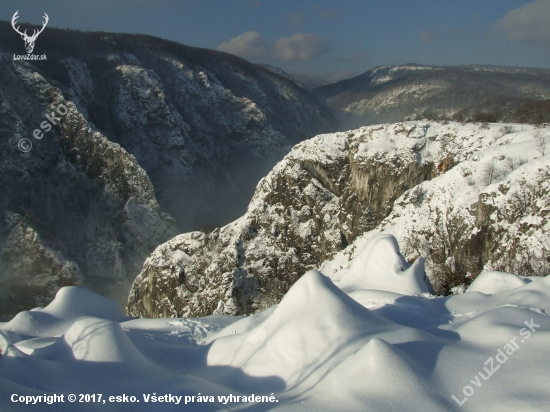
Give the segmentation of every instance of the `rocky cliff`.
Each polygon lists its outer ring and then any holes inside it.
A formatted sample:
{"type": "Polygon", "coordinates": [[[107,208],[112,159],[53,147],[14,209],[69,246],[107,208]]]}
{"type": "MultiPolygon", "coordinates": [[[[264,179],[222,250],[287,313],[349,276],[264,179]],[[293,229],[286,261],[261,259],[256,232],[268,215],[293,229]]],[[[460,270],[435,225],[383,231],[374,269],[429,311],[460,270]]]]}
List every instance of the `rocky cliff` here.
{"type": "Polygon", "coordinates": [[[548,239],[550,206],[550,157],[546,148],[550,140],[550,128],[535,128],[519,125],[481,124],[482,143],[472,147],[472,140],[465,139],[463,132],[475,134],[473,129],[447,133],[444,147],[463,147],[465,156],[458,160],[453,168],[405,193],[394,202],[393,210],[375,229],[360,236],[353,245],[322,264],[322,269],[337,281],[340,270],[348,267],[353,259],[376,233],[393,234],[400,243],[402,253],[411,262],[422,256],[426,262],[426,271],[438,293],[455,293],[471,283],[482,271],[505,271],[525,276],[547,276],[550,272],[550,243],[548,239]]]}
{"type": "Polygon", "coordinates": [[[0,128],[2,132],[0,162],[2,194],[0,205],[2,215],[0,274],[0,311],[7,314],[47,303],[62,285],[84,285],[120,301],[147,254],[159,243],[176,234],[174,219],[162,212],[155,198],[153,187],[147,175],[133,156],[117,144],[110,141],[88,121],[75,102],[68,100],[60,89],[52,85],[29,64],[14,61],[7,54],[0,54],[0,111],[0,128]],[[39,147],[23,153],[18,147],[18,142],[30,135],[43,121],[50,122],[46,116],[51,117],[50,131],[42,133],[39,147]]]}
{"type": "Polygon", "coordinates": [[[6,22],[0,22],[0,167],[2,171],[0,209],[3,218],[0,232],[0,313],[14,313],[40,305],[50,300],[61,285],[81,284],[119,301],[125,301],[130,284],[139,272],[145,258],[159,244],[175,236],[179,229],[196,229],[205,223],[226,222],[244,211],[257,182],[296,142],[336,127],[335,119],[318,99],[292,82],[244,60],[223,53],[190,47],[148,36],[90,33],[48,29],[41,36],[34,52],[47,55],[47,61],[14,61],[12,55],[21,53],[21,39],[6,22]]]}
{"type": "MultiPolygon", "coordinates": [[[[529,211],[503,212],[515,194],[521,169],[529,179],[539,179],[535,164],[543,166],[547,158],[536,155],[537,139],[548,135],[548,129],[522,131],[520,125],[461,125],[457,123],[409,122],[366,127],[343,133],[321,135],[297,145],[259,184],[245,215],[231,224],[208,233],[196,232],[182,234],[157,248],[147,260],[130,293],[127,311],[134,316],[200,316],[212,313],[241,314],[253,313],[276,304],[302,274],[323,264],[323,271],[333,274],[347,265],[350,257],[370,234],[391,229],[405,246],[406,257],[412,261],[421,255],[428,260],[427,272],[442,292],[477,275],[484,267],[503,267],[517,261],[519,249],[510,249],[509,243],[523,243],[521,236],[513,230],[529,211]],[[494,212],[508,213],[509,226],[496,225],[494,212]],[[486,163],[494,168],[490,183],[485,176],[486,163]],[[495,190],[502,196],[499,206],[492,205],[495,190]],[[458,191],[446,179],[459,183],[468,196],[458,191]],[[504,258],[494,253],[497,248],[508,251],[504,258]],[[453,206],[456,214],[451,214],[444,204],[453,206]],[[429,183],[442,189],[433,191],[429,183]],[[432,244],[435,235],[442,239],[432,244]],[[499,230],[499,237],[491,238],[499,230]]],[[[544,231],[548,209],[546,188],[541,190],[536,211],[541,216],[527,219],[544,231]]]]}

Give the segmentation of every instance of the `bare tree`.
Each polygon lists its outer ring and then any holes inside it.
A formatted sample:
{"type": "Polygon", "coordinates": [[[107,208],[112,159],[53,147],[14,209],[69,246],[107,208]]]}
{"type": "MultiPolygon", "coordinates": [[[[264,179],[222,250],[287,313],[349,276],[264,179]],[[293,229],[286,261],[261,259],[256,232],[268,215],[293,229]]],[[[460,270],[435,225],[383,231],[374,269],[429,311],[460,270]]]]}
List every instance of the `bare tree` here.
{"type": "Polygon", "coordinates": [[[514,132],[515,131],[513,127],[511,126],[505,126],[499,129],[499,134],[501,137],[514,132]]]}
{"type": "Polygon", "coordinates": [[[497,165],[497,160],[496,158],[492,158],[489,162],[484,165],[482,171],[483,169],[482,179],[483,183],[487,186],[493,183],[498,177],[500,173],[499,172],[497,165]]]}
{"type": "Polygon", "coordinates": [[[420,207],[422,203],[426,197],[427,193],[427,190],[422,187],[422,185],[417,185],[410,193],[410,197],[411,203],[415,205],[416,207],[420,207]]]}
{"type": "Polygon", "coordinates": [[[505,270],[525,276],[546,276],[550,275],[550,242],[545,238],[538,236],[534,236],[535,243],[528,246],[518,243],[514,258],[508,262],[508,267],[504,267],[500,270],[505,270]]]}
{"type": "Polygon", "coordinates": [[[513,171],[520,166],[528,162],[527,158],[521,157],[523,158],[507,158],[505,164],[505,168],[511,172],[512,171],[513,171]]]}
{"type": "Polygon", "coordinates": [[[511,195],[509,200],[508,217],[510,222],[534,212],[532,211],[536,209],[536,204],[537,200],[542,198],[546,194],[548,189],[545,189],[543,183],[548,181],[550,178],[550,172],[549,167],[545,169],[540,169],[534,180],[529,181],[524,177],[518,181],[518,187],[511,195]]]}
{"type": "Polygon", "coordinates": [[[517,167],[517,163],[516,159],[512,158],[507,158],[505,164],[506,169],[507,169],[510,171],[514,171],[517,167]]]}
{"type": "Polygon", "coordinates": [[[535,136],[537,144],[537,149],[544,157],[546,150],[546,138],[544,137],[540,131],[537,131],[535,136]]]}
{"type": "Polygon", "coordinates": [[[519,181],[519,187],[515,192],[511,194],[509,203],[510,203],[511,217],[517,218],[529,214],[534,203],[540,194],[540,186],[536,183],[529,182],[524,178],[519,181]]]}
{"type": "Polygon", "coordinates": [[[446,208],[436,207],[434,213],[435,219],[432,227],[418,232],[413,229],[404,239],[403,250],[405,255],[422,256],[425,260],[427,273],[435,290],[439,294],[446,295],[452,287],[467,283],[465,267],[455,260],[456,251],[460,246],[461,227],[464,223],[456,216],[452,205],[454,204],[453,195],[449,193],[449,204],[446,208]]]}

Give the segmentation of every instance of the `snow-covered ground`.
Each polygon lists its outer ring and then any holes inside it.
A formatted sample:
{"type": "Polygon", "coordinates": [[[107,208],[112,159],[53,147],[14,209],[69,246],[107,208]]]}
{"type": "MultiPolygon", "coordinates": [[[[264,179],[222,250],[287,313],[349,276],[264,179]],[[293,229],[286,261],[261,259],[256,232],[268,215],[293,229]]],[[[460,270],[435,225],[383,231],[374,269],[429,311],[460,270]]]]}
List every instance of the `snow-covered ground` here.
{"type": "Polygon", "coordinates": [[[487,272],[478,277],[466,293],[450,297],[434,297],[420,258],[412,267],[404,259],[393,236],[384,233],[369,239],[347,269],[334,273],[333,280],[317,271],[309,271],[294,285],[279,304],[256,315],[242,318],[218,315],[197,319],[131,319],[124,317],[114,302],[79,287],[63,287],[49,306],[19,313],[12,321],[0,325],[0,410],[5,411],[211,411],[215,410],[348,411],[543,411],[550,402],[550,319],[550,278],[524,278],[501,272],[487,272]],[[52,394],[62,394],[64,403],[27,405],[21,401],[42,401],[52,394]],[[68,402],[70,394],[78,396],[75,403],[68,402]],[[152,403],[155,396],[165,401],[152,403]]]}

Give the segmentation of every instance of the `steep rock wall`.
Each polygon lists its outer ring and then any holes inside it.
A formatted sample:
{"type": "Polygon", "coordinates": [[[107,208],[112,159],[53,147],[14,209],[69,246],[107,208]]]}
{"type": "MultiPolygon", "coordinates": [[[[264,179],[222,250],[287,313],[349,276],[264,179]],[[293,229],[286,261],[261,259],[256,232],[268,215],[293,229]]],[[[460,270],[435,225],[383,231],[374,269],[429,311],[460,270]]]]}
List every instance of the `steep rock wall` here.
{"type": "Polygon", "coordinates": [[[111,142],[88,121],[75,103],[66,99],[61,90],[51,84],[28,64],[11,60],[11,56],[1,54],[0,87],[1,126],[6,138],[0,140],[1,150],[0,161],[2,196],[0,203],[3,215],[0,237],[0,312],[7,315],[45,304],[53,298],[60,287],[66,285],[79,285],[88,287],[121,302],[146,257],[159,243],[177,234],[173,218],[162,212],[156,201],[152,183],[134,157],[117,144],[111,142]],[[25,153],[18,150],[17,142],[27,136],[45,120],[47,115],[57,119],[49,132],[43,133],[39,148],[25,153]]]}
{"type": "Polygon", "coordinates": [[[145,263],[143,271],[134,283],[128,302],[128,313],[134,316],[200,316],[212,313],[243,314],[252,313],[278,303],[292,284],[307,270],[318,267],[323,261],[331,259],[365,232],[375,229],[393,212],[396,219],[395,204],[405,193],[411,204],[421,205],[425,196],[421,184],[453,170],[480,150],[496,144],[507,134],[503,125],[462,125],[455,123],[409,122],[366,127],[350,132],[321,135],[297,145],[259,184],[246,214],[234,222],[210,233],[194,232],[180,235],[158,248],[145,263]]]}

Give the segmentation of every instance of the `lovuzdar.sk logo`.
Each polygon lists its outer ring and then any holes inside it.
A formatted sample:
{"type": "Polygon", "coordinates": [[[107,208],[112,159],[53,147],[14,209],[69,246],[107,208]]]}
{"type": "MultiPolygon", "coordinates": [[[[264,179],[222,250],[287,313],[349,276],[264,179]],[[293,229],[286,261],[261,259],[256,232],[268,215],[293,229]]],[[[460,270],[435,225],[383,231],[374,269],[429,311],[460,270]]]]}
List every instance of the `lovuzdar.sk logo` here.
{"type": "Polygon", "coordinates": [[[48,14],[44,13],[44,21],[41,29],[37,30],[33,30],[33,34],[29,36],[26,29],[24,32],[20,31],[20,26],[16,26],[16,21],[19,17],[18,11],[16,11],[13,16],[11,22],[13,29],[21,36],[25,43],[25,47],[28,55],[14,55],[14,60],[47,60],[46,54],[40,55],[36,55],[32,54],[34,49],[35,43],[38,37],[42,32],[45,28],[49,20],[48,14]]]}

